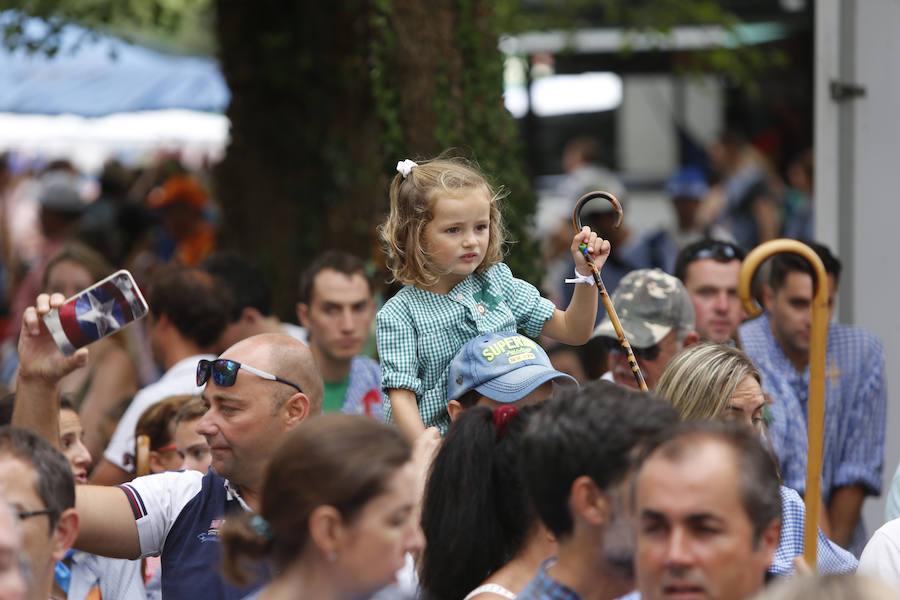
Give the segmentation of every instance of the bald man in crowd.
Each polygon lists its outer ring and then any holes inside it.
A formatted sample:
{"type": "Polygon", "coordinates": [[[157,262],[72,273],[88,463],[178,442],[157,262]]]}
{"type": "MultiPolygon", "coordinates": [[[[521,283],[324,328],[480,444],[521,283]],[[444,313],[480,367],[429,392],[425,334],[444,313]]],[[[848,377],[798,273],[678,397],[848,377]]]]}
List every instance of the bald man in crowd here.
{"type": "MultiPolygon", "coordinates": [[[[130,559],[158,554],[162,557],[163,597],[169,600],[215,597],[238,600],[262,586],[269,574],[264,574],[248,588],[238,589],[225,582],[219,572],[218,528],[225,516],[234,511],[259,509],[262,480],[268,458],[285,433],[321,411],[323,384],[309,349],[303,343],[284,334],[264,334],[245,339],[225,351],[217,360],[200,360],[196,368],[198,385],[205,385],[202,396],[209,408],[196,429],[207,438],[212,454],[211,470],[205,475],[192,471],[171,472],[139,478],[117,487],[83,485],[77,489],[76,507],[82,523],[75,547],[96,554],[130,559]]],[[[62,376],[86,363],[88,351],[83,348],[68,358],[59,352],[40,317],[65,300],[60,294],[39,296],[35,305],[26,311],[19,346],[21,362],[13,423],[33,429],[54,445],[58,444],[57,385],[62,376]]]]}

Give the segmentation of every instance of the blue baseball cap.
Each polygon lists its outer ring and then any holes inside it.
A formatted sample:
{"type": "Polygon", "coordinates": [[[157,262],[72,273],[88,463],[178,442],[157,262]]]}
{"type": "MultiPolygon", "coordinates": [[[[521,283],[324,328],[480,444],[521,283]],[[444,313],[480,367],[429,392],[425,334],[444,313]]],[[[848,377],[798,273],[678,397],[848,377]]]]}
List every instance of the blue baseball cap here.
{"type": "Polygon", "coordinates": [[[524,336],[510,332],[483,334],[466,343],[455,356],[450,365],[448,377],[448,400],[454,400],[473,389],[485,396],[500,403],[510,403],[518,401],[546,382],[553,380],[568,380],[578,385],[574,378],[553,368],[545,351],[534,341],[524,336]]]}
{"type": "Polygon", "coordinates": [[[704,197],[708,190],[706,175],[703,170],[698,167],[692,166],[685,166],[678,169],[671,175],[666,184],[665,190],[672,198],[692,198],[699,201],[704,197]]]}

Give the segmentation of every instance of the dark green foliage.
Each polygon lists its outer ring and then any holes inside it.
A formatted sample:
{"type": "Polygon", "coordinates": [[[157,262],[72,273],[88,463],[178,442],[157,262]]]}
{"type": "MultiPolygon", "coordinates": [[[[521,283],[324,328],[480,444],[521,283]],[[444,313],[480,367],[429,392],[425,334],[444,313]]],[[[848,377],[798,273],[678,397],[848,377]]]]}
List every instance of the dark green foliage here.
{"type": "Polygon", "coordinates": [[[536,201],[523,171],[517,129],[502,103],[502,57],[497,48],[497,18],[488,0],[446,0],[424,3],[412,0],[337,0],[309,5],[264,1],[251,4],[237,0],[220,0],[216,3],[222,67],[234,95],[228,114],[232,122],[232,141],[225,160],[216,170],[217,193],[226,214],[223,242],[255,256],[278,279],[277,305],[283,314],[293,308],[296,276],[314,254],[324,249],[340,247],[381,262],[375,229],[388,210],[387,187],[398,159],[431,157],[447,150],[474,158],[490,177],[510,190],[504,212],[514,243],[508,261],[520,276],[536,279],[536,246],[524,233],[536,201]]]}

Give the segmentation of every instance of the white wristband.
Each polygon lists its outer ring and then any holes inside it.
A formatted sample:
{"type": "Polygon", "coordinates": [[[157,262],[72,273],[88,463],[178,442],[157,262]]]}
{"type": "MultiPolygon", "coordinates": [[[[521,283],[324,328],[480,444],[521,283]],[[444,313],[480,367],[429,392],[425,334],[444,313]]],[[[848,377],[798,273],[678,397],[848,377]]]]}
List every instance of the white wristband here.
{"type": "Polygon", "coordinates": [[[576,269],[575,273],[575,277],[570,279],[565,279],[565,283],[568,284],[587,283],[592,285],[595,283],[594,279],[592,275],[583,275],[579,274],[576,269]]]}

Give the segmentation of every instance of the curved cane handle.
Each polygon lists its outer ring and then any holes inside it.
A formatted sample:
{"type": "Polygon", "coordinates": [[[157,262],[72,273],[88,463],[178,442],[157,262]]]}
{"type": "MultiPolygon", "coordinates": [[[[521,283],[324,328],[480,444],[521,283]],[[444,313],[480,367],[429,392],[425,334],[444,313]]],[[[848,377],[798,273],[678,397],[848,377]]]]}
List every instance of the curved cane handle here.
{"type": "Polygon", "coordinates": [[[609,201],[613,206],[618,214],[618,218],[614,227],[619,228],[623,219],[623,211],[620,203],[615,196],[608,192],[602,191],[593,191],[584,195],[577,201],[573,211],[573,226],[576,232],[580,232],[582,228],[581,213],[583,206],[588,202],[596,198],[603,198],[609,201]]]}
{"type": "Polygon", "coordinates": [[[804,559],[812,571],[816,571],[817,532],[820,518],[822,457],[823,449],[826,351],[828,328],[828,298],[826,270],[820,258],[809,246],[795,240],[777,239],[763,243],[748,254],[744,260],[739,274],[738,293],[749,316],[757,316],[761,311],[751,298],[751,285],[753,276],[761,263],[774,254],[788,252],[800,255],[810,263],[815,273],[816,287],[813,299],[809,365],[810,369],[808,403],[808,443],[806,492],[805,496],[806,518],[804,533],[804,559]]]}
{"type": "MultiPolygon", "coordinates": [[[[581,244],[580,248],[590,269],[601,299],[622,347],[627,357],[628,362],[639,388],[643,391],[648,391],[647,385],[632,349],[627,339],[617,314],[597,268],[589,254],[586,246],[581,244]]],[[[603,198],[612,203],[618,215],[618,219],[615,225],[617,229],[620,225],[624,216],[621,205],[614,195],[603,191],[594,191],[584,195],[577,201],[573,211],[572,221],[576,234],[582,230],[581,211],[584,205],[589,201],[596,198],[603,198]]]]}

